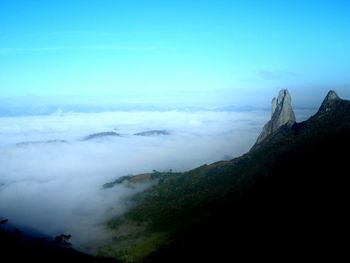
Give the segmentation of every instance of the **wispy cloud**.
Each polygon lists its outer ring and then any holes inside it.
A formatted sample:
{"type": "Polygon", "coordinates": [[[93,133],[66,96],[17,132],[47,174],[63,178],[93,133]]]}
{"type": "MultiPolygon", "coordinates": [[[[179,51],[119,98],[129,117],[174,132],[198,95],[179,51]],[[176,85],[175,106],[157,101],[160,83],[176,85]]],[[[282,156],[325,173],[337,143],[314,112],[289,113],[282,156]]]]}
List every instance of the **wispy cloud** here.
{"type": "Polygon", "coordinates": [[[118,37],[133,36],[133,37],[145,34],[145,31],[137,31],[117,32],[113,31],[95,30],[64,30],[60,31],[43,31],[27,32],[15,33],[1,34],[0,38],[7,39],[35,39],[42,38],[47,40],[50,39],[50,40],[60,38],[66,39],[87,38],[91,38],[95,39],[97,38],[114,37],[118,37]]]}
{"type": "Polygon", "coordinates": [[[153,51],[158,49],[158,47],[149,45],[149,46],[145,45],[145,46],[132,45],[128,46],[129,45],[123,46],[113,45],[111,46],[50,46],[44,47],[24,48],[2,47],[0,47],[0,55],[17,54],[21,54],[37,52],[45,52],[74,51],[153,51]]]}

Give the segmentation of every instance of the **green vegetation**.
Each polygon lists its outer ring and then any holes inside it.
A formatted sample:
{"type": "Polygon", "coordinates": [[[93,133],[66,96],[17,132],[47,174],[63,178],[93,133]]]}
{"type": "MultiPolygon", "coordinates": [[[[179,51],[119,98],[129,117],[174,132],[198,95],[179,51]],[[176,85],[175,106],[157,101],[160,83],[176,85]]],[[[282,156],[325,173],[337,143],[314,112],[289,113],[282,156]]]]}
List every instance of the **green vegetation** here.
{"type": "Polygon", "coordinates": [[[178,173],[173,173],[171,169],[167,172],[160,172],[155,170],[154,169],[152,173],[147,173],[136,175],[128,175],[120,177],[112,182],[107,183],[102,186],[104,188],[111,188],[115,186],[115,185],[124,184],[128,186],[132,186],[136,184],[153,182],[157,181],[158,183],[162,183],[165,179],[171,176],[172,177],[180,174],[178,173]]]}

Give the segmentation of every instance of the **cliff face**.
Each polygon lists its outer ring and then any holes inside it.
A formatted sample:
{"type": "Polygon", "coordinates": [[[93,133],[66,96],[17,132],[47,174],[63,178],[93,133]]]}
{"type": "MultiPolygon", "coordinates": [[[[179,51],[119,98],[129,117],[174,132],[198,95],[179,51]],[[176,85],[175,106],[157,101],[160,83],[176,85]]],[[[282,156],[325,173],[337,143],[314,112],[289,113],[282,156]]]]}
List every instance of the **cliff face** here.
{"type": "Polygon", "coordinates": [[[282,126],[286,124],[289,125],[293,125],[295,122],[295,115],[291,105],[291,97],[288,90],[284,89],[279,92],[278,98],[273,98],[272,103],[272,109],[271,120],[266,123],[262,131],[257,140],[257,144],[261,142],[276,131],[282,126]]]}

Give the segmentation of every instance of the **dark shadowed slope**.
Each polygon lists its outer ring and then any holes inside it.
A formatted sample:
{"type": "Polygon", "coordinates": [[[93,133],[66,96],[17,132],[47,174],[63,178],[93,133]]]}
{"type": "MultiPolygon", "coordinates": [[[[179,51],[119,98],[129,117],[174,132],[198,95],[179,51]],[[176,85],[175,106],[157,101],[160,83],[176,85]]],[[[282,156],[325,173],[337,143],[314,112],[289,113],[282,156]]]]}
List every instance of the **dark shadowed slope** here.
{"type": "Polygon", "coordinates": [[[69,242],[70,235],[61,235],[52,240],[46,237],[43,237],[31,234],[10,226],[6,226],[8,223],[6,219],[0,219],[0,261],[3,262],[69,262],[108,263],[116,263],[117,261],[112,259],[95,257],[81,253],[72,248],[69,242]]]}
{"type": "Polygon", "coordinates": [[[185,173],[167,176],[152,188],[136,197],[134,207],[122,217],[112,220],[109,224],[115,235],[115,243],[100,250],[101,254],[113,256],[121,259],[150,262],[218,261],[222,258],[227,258],[231,261],[242,257],[276,258],[280,260],[291,259],[313,259],[330,255],[335,258],[345,252],[345,243],[341,237],[346,235],[349,185],[347,182],[349,161],[347,152],[350,148],[350,102],[338,98],[329,92],[318,113],[305,122],[284,125],[258,143],[246,154],[230,161],[225,161],[203,166],[185,173]]]}

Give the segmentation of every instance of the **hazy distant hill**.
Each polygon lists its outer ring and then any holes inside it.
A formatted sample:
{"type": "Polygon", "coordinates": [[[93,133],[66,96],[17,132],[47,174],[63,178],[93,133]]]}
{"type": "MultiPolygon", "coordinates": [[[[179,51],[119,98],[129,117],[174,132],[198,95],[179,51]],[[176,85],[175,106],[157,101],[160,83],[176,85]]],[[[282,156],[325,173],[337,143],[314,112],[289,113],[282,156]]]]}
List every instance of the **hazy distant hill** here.
{"type": "Polygon", "coordinates": [[[85,141],[91,140],[104,138],[109,137],[120,137],[121,135],[116,132],[112,131],[107,131],[109,132],[103,132],[91,134],[83,138],[84,142],[85,141]]]}
{"type": "Polygon", "coordinates": [[[169,135],[170,133],[168,131],[164,130],[152,130],[148,131],[145,131],[137,133],[136,133],[133,135],[140,136],[150,136],[165,135],[169,135]]]}
{"type": "Polygon", "coordinates": [[[36,145],[54,144],[68,143],[67,142],[66,140],[57,139],[53,139],[55,140],[38,141],[28,141],[16,143],[17,146],[21,146],[36,145]]]}
{"type": "Polygon", "coordinates": [[[317,113],[305,122],[283,125],[254,146],[247,154],[235,159],[202,166],[188,172],[159,176],[159,183],[134,198],[134,207],[123,216],[110,221],[109,225],[115,236],[114,243],[101,249],[101,255],[106,255],[128,261],[163,262],[195,262],[206,261],[218,262],[225,257],[227,262],[243,257],[247,259],[255,255],[260,258],[291,259],[310,259],[331,254],[335,258],[345,251],[345,243],[337,236],[342,234],[347,224],[348,192],[348,155],[343,153],[350,148],[350,102],[338,98],[334,92],[329,92],[317,113]]]}

